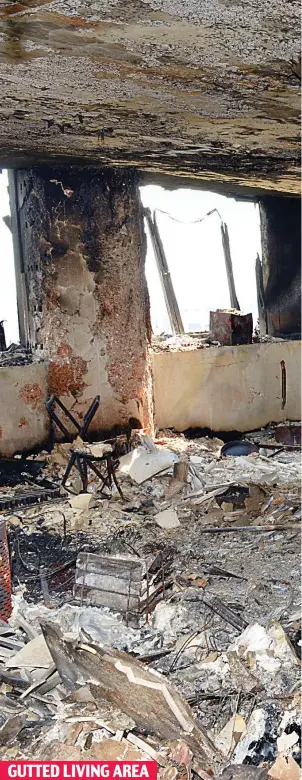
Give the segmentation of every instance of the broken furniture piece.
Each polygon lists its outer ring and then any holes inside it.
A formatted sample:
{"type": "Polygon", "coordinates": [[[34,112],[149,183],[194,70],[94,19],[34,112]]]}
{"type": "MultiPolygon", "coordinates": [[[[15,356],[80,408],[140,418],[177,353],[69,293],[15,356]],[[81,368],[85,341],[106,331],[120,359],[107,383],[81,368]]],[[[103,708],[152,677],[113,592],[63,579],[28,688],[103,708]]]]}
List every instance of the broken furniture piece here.
{"type": "Polygon", "coordinates": [[[48,400],[45,405],[52,422],[56,424],[60,431],[61,431],[68,441],[72,442],[77,435],[83,440],[85,436],[89,426],[99,407],[100,403],[100,396],[98,395],[95,397],[84,417],[82,426],[59,399],[53,394],[48,400]],[[55,410],[56,404],[60,408],[64,415],[73,425],[76,429],[74,433],[71,433],[59,417],[55,410]]]}
{"type": "Polygon", "coordinates": [[[5,494],[0,497],[0,511],[12,510],[22,506],[23,507],[31,505],[40,504],[60,498],[61,493],[60,491],[60,487],[40,487],[30,488],[21,492],[17,492],[13,495],[5,494]]]}
{"type": "Polygon", "coordinates": [[[227,310],[220,309],[215,311],[210,311],[210,329],[213,340],[220,342],[221,345],[230,346],[245,344],[252,344],[253,324],[252,313],[244,314],[233,309],[227,310]]]}
{"type": "Polygon", "coordinates": [[[126,653],[98,643],[90,644],[69,642],[65,641],[61,632],[54,624],[43,622],[42,628],[45,639],[55,664],[63,682],[69,690],[75,691],[86,679],[91,681],[90,688],[95,701],[106,700],[114,704],[123,712],[133,718],[137,726],[166,739],[184,739],[202,765],[205,771],[210,770],[212,774],[221,768],[223,759],[222,755],[202,727],[189,706],[176,687],[158,672],[146,667],[143,663],[126,653]]]}
{"type": "Polygon", "coordinates": [[[0,498],[0,511],[9,510],[32,504],[42,503],[60,497],[60,491],[59,487],[55,487],[52,482],[43,476],[42,472],[46,464],[45,460],[25,458],[22,457],[18,458],[0,458],[0,487],[8,487],[14,489],[10,492],[4,491],[0,498]]]}
{"type": "MultiPolygon", "coordinates": [[[[118,461],[114,460],[112,456],[112,447],[106,445],[106,451],[98,454],[90,449],[85,447],[83,442],[83,447],[76,447],[71,450],[69,461],[62,479],[62,486],[65,487],[70,473],[73,467],[76,467],[80,475],[82,483],[82,492],[86,492],[88,483],[88,468],[90,468],[101,481],[102,485],[110,490],[114,481],[121,498],[123,498],[123,494],[115,476],[115,472],[118,466],[118,461]],[[102,473],[100,465],[96,467],[95,463],[104,465],[104,470],[102,473]]],[[[77,436],[82,441],[87,433],[88,428],[100,405],[100,395],[95,397],[84,417],[82,426],[60,400],[56,396],[52,395],[46,403],[46,407],[51,419],[58,427],[71,444],[77,436]],[[71,433],[59,417],[55,410],[56,404],[75,428],[75,432],[71,433]]],[[[100,445],[95,445],[95,448],[100,445]]]]}
{"type": "Polygon", "coordinates": [[[86,493],[88,484],[88,468],[90,468],[101,481],[102,485],[102,489],[105,488],[111,489],[113,482],[123,500],[123,494],[117,480],[115,472],[120,462],[113,460],[112,453],[112,448],[102,455],[98,456],[93,454],[88,450],[77,448],[71,450],[69,461],[61,482],[62,487],[65,487],[68,478],[73,467],[76,467],[80,475],[82,483],[82,492],[86,493]],[[101,463],[104,467],[103,473],[100,467],[101,463]],[[95,465],[97,462],[98,466],[95,465]]]}
{"type": "Polygon", "coordinates": [[[146,612],[146,619],[159,601],[165,598],[165,593],[168,583],[165,583],[165,574],[161,556],[159,561],[155,560],[148,564],[145,558],[141,558],[128,555],[104,555],[80,552],[77,559],[74,589],[74,596],[77,603],[88,603],[95,606],[106,606],[125,615],[128,623],[128,616],[134,617],[146,612]]]}

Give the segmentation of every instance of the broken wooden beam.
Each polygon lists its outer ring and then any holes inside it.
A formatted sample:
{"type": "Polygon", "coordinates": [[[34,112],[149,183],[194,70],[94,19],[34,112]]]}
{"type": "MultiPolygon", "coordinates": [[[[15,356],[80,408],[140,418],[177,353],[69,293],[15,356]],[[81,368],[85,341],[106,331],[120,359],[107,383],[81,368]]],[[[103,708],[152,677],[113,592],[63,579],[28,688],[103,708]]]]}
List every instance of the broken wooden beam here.
{"type": "Polygon", "coordinates": [[[228,283],[230,299],[230,304],[233,309],[240,311],[240,307],[236,293],[232,262],[228,229],[227,224],[221,221],[221,233],[225,264],[228,283]]]}
{"type": "Polygon", "coordinates": [[[66,687],[73,690],[85,682],[89,682],[95,700],[107,700],[134,719],[138,727],[155,734],[164,739],[176,739],[183,738],[206,771],[210,770],[214,774],[222,765],[222,756],[176,687],[156,671],[147,667],[124,652],[99,644],[72,643],[65,640],[59,629],[52,624],[43,623],[42,628],[45,639],[60,676],[66,687]]]}
{"type": "Polygon", "coordinates": [[[147,221],[159,275],[171,327],[173,334],[184,334],[184,328],[169,269],[162,241],[160,236],[155,214],[155,212],[152,219],[151,210],[147,208],[143,210],[147,221]]]}

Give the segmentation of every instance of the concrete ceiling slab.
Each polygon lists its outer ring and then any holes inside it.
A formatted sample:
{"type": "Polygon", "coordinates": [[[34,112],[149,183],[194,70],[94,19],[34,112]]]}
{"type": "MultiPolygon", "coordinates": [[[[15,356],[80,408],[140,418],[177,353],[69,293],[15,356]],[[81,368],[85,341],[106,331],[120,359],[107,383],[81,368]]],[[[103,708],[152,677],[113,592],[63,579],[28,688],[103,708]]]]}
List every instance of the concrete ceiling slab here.
{"type": "Polygon", "coordinates": [[[291,194],[298,194],[300,187],[299,159],[300,155],[300,3],[294,0],[188,0],[24,0],[20,3],[7,0],[0,0],[0,163],[7,167],[43,162],[134,166],[149,175],[170,175],[215,189],[291,194]]]}

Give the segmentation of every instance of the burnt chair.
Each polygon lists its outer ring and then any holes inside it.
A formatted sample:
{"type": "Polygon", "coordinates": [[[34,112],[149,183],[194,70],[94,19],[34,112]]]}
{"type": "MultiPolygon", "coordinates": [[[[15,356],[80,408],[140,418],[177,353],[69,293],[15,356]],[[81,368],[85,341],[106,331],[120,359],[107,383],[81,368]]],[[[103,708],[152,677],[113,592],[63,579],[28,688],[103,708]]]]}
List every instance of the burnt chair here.
{"type": "MultiPolygon", "coordinates": [[[[117,481],[115,473],[119,463],[113,456],[112,449],[100,456],[93,455],[89,450],[79,446],[71,447],[69,461],[63,476],[61,484],[64,487],[73,468],[77,468],[81,478],[82,484],[82,492],[87,492],[88,480],[88,469],[90,468],[101,481],[102,489],[107,487],[110,491],[113,481],[122,499],[123,493],[117,481]]],[[[53,394],[46,403],[46,408],[53,424],[57,426],[67,440],[71,445],[75,438],[79,437],[83,440],[87,433],[88,428],[100,405],[100,396],[97,395],[84,416],[82,426],[78,421],[58,398],[53,394]],[[56,409],[57,406],[75,429],[74,433],[68,430],[58,415],[56,409]]]]}
{"type": "Polygon", "coordinates": [[[63,434],[67,441],[72,442],[77,435],[84,440],[86,434],[89,426],[99,407],[100,403],[100,395],[96,395],[84,417],[82,426],[77,420],[59,399],[53,394],[46,403],[46,407],[53,424],[54,422],[63,434]],[[58,416],[55,410],[55,406],[58,406],[66,417],[73,425],[76,430],[74,433],[70,432],[58,416]]]}

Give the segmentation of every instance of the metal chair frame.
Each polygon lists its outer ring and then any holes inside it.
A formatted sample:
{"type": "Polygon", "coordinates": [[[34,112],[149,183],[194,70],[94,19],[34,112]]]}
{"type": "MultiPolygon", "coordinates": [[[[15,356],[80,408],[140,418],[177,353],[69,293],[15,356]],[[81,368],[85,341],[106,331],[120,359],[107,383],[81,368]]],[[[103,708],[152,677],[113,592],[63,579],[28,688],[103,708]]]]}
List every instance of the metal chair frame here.
{"type": "Polygon", "coordinates": [[[84,417],[82,426],[72,414],[58,398],[53,394],[46,403],[46,408],[52,420],[67,439],[70,443],[78,434],[83,440],[87,432],[88,428],[100,405],[100,397],[98,394],[94,399],[84,417]],[[54,410],[56,404],[58,405],[64,414],[74,426],[76,429],[76,434],[71,434],[60,419],[54,410]]]}
{"type": "MultiPolygon", "coordinates": [[[[88,479],[88,467],[101,479],[102,487],[110,490],[113,481],[122,499],[123,493],[117,481],[115,472],[118,465],[118,461],[114,461],[111,453],[107,453],[102,456],[97,457],[86,451],[78,448],[71,450],[70,457],[60,485],[65,486],[68,478],[73,467],[76,467],[79,472],[82,483],[82,491],[87,493],[88,479]],[[106,471],[104,475],[94,463],[103,463],[106,467],[106,471]]],[[[89,426],[100,404],[100,397],[98,394],[94,399],[84,417],[82,426],[60,400],[53,394],[46,403],[46,408],[52,420],[71,444],[76,436],[78,435],[83,441],[89,426]],[[58,416],[54,409],[56,403],[76,429],[76,434],[71,434],[58,416]]]]}

